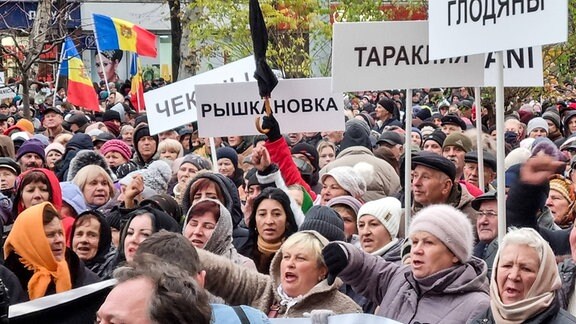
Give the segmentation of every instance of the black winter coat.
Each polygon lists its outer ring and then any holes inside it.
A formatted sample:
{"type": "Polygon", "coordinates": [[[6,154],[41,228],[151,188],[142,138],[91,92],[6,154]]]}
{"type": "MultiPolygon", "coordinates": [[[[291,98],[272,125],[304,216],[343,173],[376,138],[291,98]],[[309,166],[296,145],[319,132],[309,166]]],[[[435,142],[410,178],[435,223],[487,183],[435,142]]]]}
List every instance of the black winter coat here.
{"type": "MultiPolygon", "coordinates": [[[[555,300],[550,306],[550,307],[543,312],[523,322],[525,324],[567,324],[576,323],[576,318],[574,317],[566,311],[560,308],[559,303],[555,300]]],[[[487,311],[477,318],[470,322],[472,324],[496,324],[496,321],[494,320],[492,312],[490,308],[488,308],[487,311]]]]}

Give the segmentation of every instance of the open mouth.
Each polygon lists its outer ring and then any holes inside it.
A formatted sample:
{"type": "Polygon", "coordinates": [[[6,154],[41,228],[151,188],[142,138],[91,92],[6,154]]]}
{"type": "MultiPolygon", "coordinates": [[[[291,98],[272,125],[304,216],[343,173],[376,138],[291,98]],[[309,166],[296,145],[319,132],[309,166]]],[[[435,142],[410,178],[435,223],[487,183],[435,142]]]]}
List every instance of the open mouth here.
{"type": "Polygon", "coordinates": [[[294,282],[296,281],[298,277],[293,273],[292,272],[288,272],[284,274],[285,282],[290,283],[294,282]]]}
{"type": "Polygon", "coordinates": [[[200,247],[204,246],[204,242],[202,240],[194,239],[190,242],[195,246],[200,247]]]}

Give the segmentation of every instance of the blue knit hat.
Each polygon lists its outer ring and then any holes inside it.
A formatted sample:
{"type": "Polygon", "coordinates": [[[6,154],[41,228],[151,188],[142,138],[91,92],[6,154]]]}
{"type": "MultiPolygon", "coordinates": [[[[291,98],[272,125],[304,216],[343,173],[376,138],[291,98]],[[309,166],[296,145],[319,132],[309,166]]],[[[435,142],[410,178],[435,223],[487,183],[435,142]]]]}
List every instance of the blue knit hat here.
{"type": "Polygon", "coordinates": [[[41,158],[44,163],[46,162],[44,148],[42,144],[39,140],[35,139],[32,139],[25,141],[20,147],[17,152],[17,156],[16,159],[17,161],[24,155],[28,153],[32,153],[36,154],[41,158]]]}
{"type": "Polygon", "coordinates": [[[216,152],[217,158],[218,160],[222,158],[226,158],[232,161],[232,163],[236,169],[238,166],[238,155],[236,151],[233,148],[229,147],[221,147],[223,148],[218,148],[216,152]]]}

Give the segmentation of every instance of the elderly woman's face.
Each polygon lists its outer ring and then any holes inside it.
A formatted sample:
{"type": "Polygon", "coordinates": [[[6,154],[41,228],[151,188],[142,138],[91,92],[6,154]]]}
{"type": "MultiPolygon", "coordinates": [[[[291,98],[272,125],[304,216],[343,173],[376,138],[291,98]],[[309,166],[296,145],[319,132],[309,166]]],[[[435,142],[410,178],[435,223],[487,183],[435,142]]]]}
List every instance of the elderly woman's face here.
{"type": "Polygon", "coordinates": [[[554,219],[555,223],[560,224],[564,221],[564,216],[569,213],[570,207],[570,202],[565,199],[563,195],[559,192],[555,190],[550,190],[549,195],[546,201],[546,205],[550,210],[554,219]]]}
{"type": "Polygon", "coordinates": [[[50,248],[55,260],[58,262],[64,260],[65,256],[65,245],[64,234],[61,222],[58,217],[54,217],[50,223],[44,225],[44,232],[50,246],[50,248]]]}
{"type": "Polygon", "coordinates": [[[323,206],[327,204],[329,200],[336,197],[349,195],[337,182],[334,177],[330,176],[326,176],[322,185],[321,194],[322,199],[319,203],[323,206]]]}
{"type": "Polygon", "coordinates": [[[49,201],[50,193],[48,187],[45,183],[41,182],[33,182],[28,184],[23,188],[22,193],[22,202],[25,208],[28,208],[32,206],[36,205],[40,203],[49,201]]]}
{"type": "Polygon", "coordinates": [[[281,277],[281,285],[286,294],[291,297],[296,297],[307,293],[317,284],[324,279],[327,273],[327,269],[323,266],[319,266],[318,258],[315,254],[312,249],[296,245],[286,249],[282,249],[282,257],[280,265],[281,277]]]}
{"type": "Polygon", "coordinates": [[[187,183],[188,180],[195,176],[195,174],[199,171],[197,167],[194,164],[190,163],[184,163],[182,164],[181,164],[177,172],[177,178],[179,183],[187,183]]]}
{"type": "Polygon", "coordinates": [[[412,272],[415,278],[425,278],[447,268],[451,267],[459,262],[459,261],[451,251],[435,236],[427,232],[420,231],[412,234],[410,238],[412,241],[412,246],[410,254],[411,258],[411,266],[412,272]]]}
{"type": "Polygon", "coordinates": [[[525,298],[536,279],[540,264],[539,256],[536,250],[524,244],[520,245],[515,244],[511,244],[502,249],[498,263],[496,275],[497,285],[501,301],[505,304],[510,304],[525,299],[525,298]]]}
{"type": "Polygon", "coordinates": [[[86,218],[77,225],[75,229],[73,234],[72,249],[78,256],[81,260],[86,261],[92,260],[96,255],[98,251],[98,247],[100,238],[100,223],[96,220],[92,218],[86,218]]]}
{"type": "Polygon", "coordinates": [[[93,206],[101,206],[108,202],[110,198],[110,190],[107,178],[101,174],[88,181],[84,186],[83,193],[86,203],[93,206]]]}

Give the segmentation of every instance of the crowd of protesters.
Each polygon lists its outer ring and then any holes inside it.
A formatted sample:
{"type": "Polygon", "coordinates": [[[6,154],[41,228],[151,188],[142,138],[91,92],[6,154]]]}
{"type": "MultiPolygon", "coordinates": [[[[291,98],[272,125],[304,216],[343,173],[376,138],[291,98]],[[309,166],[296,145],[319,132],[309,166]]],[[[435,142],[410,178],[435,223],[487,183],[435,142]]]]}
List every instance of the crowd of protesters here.
{"type": "Polygon", "coordinates": [[[119,281],[97,313],[100,323],[129,322],[211,323],[232,315],[256,324],[275,317],[312,317],[315,321],[335,314],[366,313],[379,315],[404,323],[576,323],[576,232],[574,228],[576,197],[576,101],[528,102],[506,113],[506,134],[505,188],[496,187],[494,106],[482,101],[482,116],[477,116],[469,89],[424,89],[413,91],[413,121],[405,121],[404,91],[367,91],[345,95],[345,131],[286,133],[273,115],[262,117],[265,135],[214,138],[216,157],[212,157],[209,140],[198,137],[196,123],[151,135],[146,114],[136,112],[122,92],[126,89],[113,83],[100,85],[101,113],[81,111],[67,103],[65,90],[32,99],[32,121],[23,117],[21,98],[0,105],[0,214],[3,227],[3,261],[0,272],[12,305],[113,278],[119,281]],[[497,190],[507,191],[507,233],[498,245],[497,190]],[[412,154],[412,184],[404,184],[404,154],[412,154]],[[411,133],[412,152],[404,151],[406,131],[411,133]],[[407,207],[411,210],[410,227],[404,228],[407,207]],[[404,206],[404,195],[412,195],[412,206],[404,206]],[[483,171],[478,166],[479,150],[483,151],[483,171]],[[481,117],[482,129],[474,128],[476,119],[481,117]],[[484,145],[476,147],[479,135],[484,145]]]}

